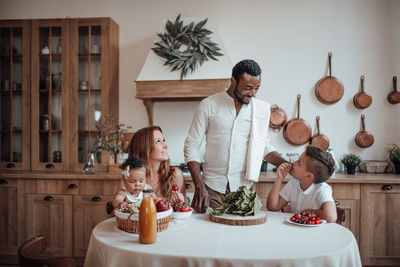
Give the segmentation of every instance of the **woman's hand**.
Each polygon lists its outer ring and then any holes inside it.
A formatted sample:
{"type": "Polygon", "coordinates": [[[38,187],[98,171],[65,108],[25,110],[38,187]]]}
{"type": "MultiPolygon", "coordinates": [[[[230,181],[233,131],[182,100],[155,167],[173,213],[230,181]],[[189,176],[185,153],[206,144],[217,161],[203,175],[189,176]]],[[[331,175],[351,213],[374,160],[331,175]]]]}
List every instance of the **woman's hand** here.
{"type": "Polygon", "coordinates": [[[179,201],[187,202],[186,201],[184,196],[180,191],[180,190],[176,191],[171,192],[170,202],[173,204],[179,201]]]}

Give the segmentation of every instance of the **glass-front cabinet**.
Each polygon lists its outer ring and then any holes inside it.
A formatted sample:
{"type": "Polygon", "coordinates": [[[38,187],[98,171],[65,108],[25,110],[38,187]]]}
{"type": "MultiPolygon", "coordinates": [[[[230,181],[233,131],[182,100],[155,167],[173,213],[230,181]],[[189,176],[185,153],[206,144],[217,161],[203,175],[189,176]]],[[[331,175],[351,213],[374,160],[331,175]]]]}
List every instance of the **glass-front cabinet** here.
{"type": "Polygon", "coordinates": [[[30,119],[29,115],[30,109],[30,104],[29,102],[30,94],[30,21],[16,20],[0,21],[0,169],[30,170],[30,119]]]}
{"type": "Polygon", "coordinates": [[[96,140],[100,133],[100,126],[105,115],[113,114],[116,119],[118,119],[118,44],[118,25],[110,19],[106,18],[101,19],[79,19],[71,20],[70,28],[71,32],[71,102],[70,106],[71,110],[71,116],[77,119],[71,120],[71,130],[72,138],[70,158],[71,168],[77,171],[82,169],[83,165],[87,162],[89,153],[95,152],[95,158],[97,170],[107,171],[109,154],[104,152],[96,152],[96,140]]]}
{"type": "MultiPolygon", "coordinates": [[[[106,115],[113,115],[118,122],[119,74],[119,26],[110,18],[86,18],[80,19],[0,20],[0,169],[33,170],[76,171],[80,172],[90,153],[94,151],[97,138],[100,134],[99,127],[106,115]]],[[[109,156],[108,152],[95,152],[96,171],[107,171],[109,156]]]]}
{"type": "Polygon", "coordinates": [[[58,20],[32,20],[32,49],[31,70],[32,76],[31,83],[32,93],[31,98],[32,110],[31,114],[32,142],[32,170],[50,169],[61,170],[67,170],[69,166],[69,115],[68,111],[69,99],[69,26],[68,20],[64,19],[58,20]]]}

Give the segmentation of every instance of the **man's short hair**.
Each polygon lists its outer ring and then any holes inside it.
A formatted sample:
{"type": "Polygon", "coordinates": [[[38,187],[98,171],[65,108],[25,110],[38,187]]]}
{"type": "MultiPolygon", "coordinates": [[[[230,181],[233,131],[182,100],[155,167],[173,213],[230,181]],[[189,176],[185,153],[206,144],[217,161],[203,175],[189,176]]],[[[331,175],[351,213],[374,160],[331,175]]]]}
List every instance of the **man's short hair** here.
{"type": "Polygon", "coordinates": [[[335,166],[335,162],[333,156],[328,152],[324,151],[317,147],[310,145],[306,147],[305,153],[308,158],[306,165],[307,165],[307,171],[313,173],[314,177],[314,183],[320,183],[324,182],[329,179],[329,177],[333,174],[335,166]]]}
{"type": "Polygon", "coordinates": [[[232,72],[232,77],[234,77],[237,83],[238,83],[243,73],[247,73],[253,76],[257,76],[261,75],[261,69],[259,65],[254,60],[248,59],[246,59],[239,62],[233,67],[232,72]]]}

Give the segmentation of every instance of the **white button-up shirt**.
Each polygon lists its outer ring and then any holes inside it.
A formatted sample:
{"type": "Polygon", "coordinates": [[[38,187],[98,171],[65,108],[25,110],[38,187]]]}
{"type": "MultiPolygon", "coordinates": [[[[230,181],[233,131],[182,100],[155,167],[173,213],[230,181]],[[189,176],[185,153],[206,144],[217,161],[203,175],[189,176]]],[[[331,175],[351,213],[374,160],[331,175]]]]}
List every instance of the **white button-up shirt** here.
{"type": "Polygon", "coordinates": [[[295,178],[291,178],[291,179],[280,192],[280,196],[290,203],[290,212],[294,213],[296,212],[300,212],[306,209],[320,209],[321,205],[325,202],[329,201],[334,202],[332,195],[332,189],[328,184],[324,182],[316,184],[312,184],[304,191],[301,189],[299,180],[295,178]]]}
{"type": "MultiPolygon", "coordinates": [[[[237,116],[234,101],[234,100],[225,90],[209,97],[201,101],[196,111],[184,145],[185,162],[195,161],[200,163],[202,158],[201,150],[202,142],[206,142],[203,170],[203,176],[205,184],[212,189],[221,193],[225,193],[228,180],[231,191],[236,191],[240,185],[252,186],[252,182],[244,179],[246,168],[247,151],[249,140],[251,125],[251,109],[252,101],[248,104],[243,104],[237,116]]],[[[264,151],[264,156],[276,150],[270,145],[268,135],[264,151]]]]}

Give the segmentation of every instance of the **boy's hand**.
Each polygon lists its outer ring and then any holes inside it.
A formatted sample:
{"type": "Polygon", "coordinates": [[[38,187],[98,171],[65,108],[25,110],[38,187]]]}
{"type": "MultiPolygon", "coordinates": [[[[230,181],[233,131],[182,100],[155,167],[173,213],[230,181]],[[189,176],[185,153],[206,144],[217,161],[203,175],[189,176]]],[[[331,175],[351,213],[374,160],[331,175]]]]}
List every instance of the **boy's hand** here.
{"type": "Polygon", "coordinates": [[[292,164],[290,163],[282,163],[277,169],[277,179],[281,179],[283,180],[290,171],[292,168],[292,164]]]}

